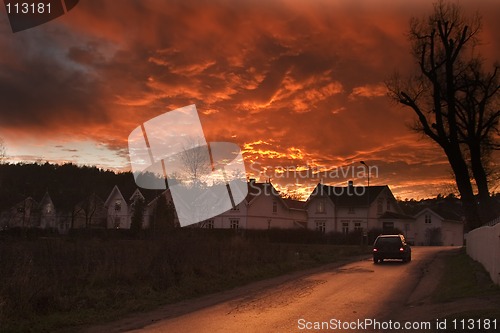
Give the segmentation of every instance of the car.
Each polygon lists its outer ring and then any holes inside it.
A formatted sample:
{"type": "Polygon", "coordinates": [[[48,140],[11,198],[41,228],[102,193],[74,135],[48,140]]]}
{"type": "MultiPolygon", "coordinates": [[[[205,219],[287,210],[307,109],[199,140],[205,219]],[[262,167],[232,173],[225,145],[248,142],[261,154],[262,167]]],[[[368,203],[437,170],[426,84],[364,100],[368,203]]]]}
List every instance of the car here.
{"type": "Polygon", "coordinates": [[[373,248],[373,260],[375,264],[382,262],[386,259],[399,259],[405,262],[411,262],[411,247],[406,241],[404,236],[400,234],[396,235],[382,235],[378,236],[374,243],[373,248]]]}

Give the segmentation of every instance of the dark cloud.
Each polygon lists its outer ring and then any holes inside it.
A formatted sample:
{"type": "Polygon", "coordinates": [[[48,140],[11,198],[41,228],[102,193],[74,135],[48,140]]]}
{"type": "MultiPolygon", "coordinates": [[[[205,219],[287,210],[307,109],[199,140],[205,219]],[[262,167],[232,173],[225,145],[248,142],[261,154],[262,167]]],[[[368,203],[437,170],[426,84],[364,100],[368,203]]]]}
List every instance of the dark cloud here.
{"type": "MultiPolygon", "coordinates": [[[[254,148],[245,150],[245,161],[258,161],[264,165],[313,164],[331,167],[352,163],[362,159],[377,163],[381,169],[380,183],[397,183],[403,193],[413,186],[420,192],[430,191],[424,180],[448,179],[446,164],[429,141],[418,141],[419,137],[406,126],[413,118],[411,112],[395,106],[384,96],[383,81],[395,70],[411,72],[413,64],[405,37],[410,17],[432,10],[428,2],[360,1],[227,0],[197,1],[117,1],[82,2],[68,14],[48,24],[17,34],[7,33],[8,23],[0,20],[0,130],[13,137],[36,136],[39,140],[61,136],[70,141],[91,140],[127,159],[127,134],[141,123],[166,111],[191,104],[197,105],[208,141],[231,141],[254,148]],[[252,144],[261,141],[269,144],[252,144]]],[[[484,13],[484,53],[488,59],[498,59],[500,44],[495,36],[500,24],[492,13],[498,12],[498,3],[484,0],[477,2],[484,13]]]]}

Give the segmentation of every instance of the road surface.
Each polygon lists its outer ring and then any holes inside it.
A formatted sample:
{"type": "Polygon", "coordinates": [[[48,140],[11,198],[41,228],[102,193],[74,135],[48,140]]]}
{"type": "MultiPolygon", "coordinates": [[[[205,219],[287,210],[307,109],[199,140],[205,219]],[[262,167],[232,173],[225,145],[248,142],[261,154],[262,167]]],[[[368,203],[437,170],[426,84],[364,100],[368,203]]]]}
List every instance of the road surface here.
{"type": "MultiPolygon", "coordinates": [[[[347,330],[333,330],[332,327],[346,325],[337,321],[348,322],[369,319],[374,319],[385,325],[382,321],[395,320],[399,309],[408,308],[409,302],[428,295],[436,285],[438,276],[429,279],[424,277],[432,274],[433,261],[438,253],[456,250],[450,247],[413,247],[412,252],[412,262],[407,264],[395,261],[375,265],[370,257],[342,266],[291,279],[286,282],[264,288],[258,285],[247,288],[247,293],[231,299],[227,299],[217,304],[204,307],[179,315],[169,313],[171,317],[128,332],[162,333],[167,332],[233,332],[237,333],[256,332],[331,332],[347,330]],[[323,326],[323,329],[307,330],[308,327],[314,328],[317,323],[328,322],[329,327],[323,326]],[[421,281],[426,281],[423,286],[421,281]]],[[[388,330],[359,326],[352,331],[375,332],[388,330]]]]}

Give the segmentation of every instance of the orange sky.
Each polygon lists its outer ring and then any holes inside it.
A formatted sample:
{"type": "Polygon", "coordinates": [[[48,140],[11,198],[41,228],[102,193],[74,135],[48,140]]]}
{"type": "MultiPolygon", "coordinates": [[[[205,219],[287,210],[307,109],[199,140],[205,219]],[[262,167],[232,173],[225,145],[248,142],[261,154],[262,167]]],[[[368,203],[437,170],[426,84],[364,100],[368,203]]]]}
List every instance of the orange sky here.
{"type": "MultiPolygon", "coordinates": [[[[81,0],[79,5],[66,15],[39,27],[12,34],[3,7],[0,17],[0,136],[4,139],[10,161],[68,161],[122,170],[128,169],[127,136],[139,124],[161,113],[187,105],[197,104],[207,141],[231,141],[241,146],[249,175],[263,180],[268,176],[281,189],[297,190],[313,186],[327,170],[362,171],[360,159],[377,168],[369,183],[375,185],[389,184],[397,196],[404,198],[421,198],[454,191],[451,172],[439,149],[426,139],[408,129],[414,118],[412,112],[396,105],[387,98],[383,82],[392,72],[411,73],[413,65],[405,35],[411,15],[423,16],[432,9],[432,1],[386,1],[283,0],[139,1],[81,0]],[[321,175],[287,174],[273,171],[277,166],[279,170],[290,169],[319,171],[321,175]]],[[[500,13],[500,2],[492,0],[462,1],[467,10],[479,10],[483,17],[482,52],[487,61],[500,60],[500,23],[493,13],[500,13]]],[[[353,177],[356,184],[366,184],[366,176],[355,173],[324,180],[333,184],[344,184],[353,177]]]]}

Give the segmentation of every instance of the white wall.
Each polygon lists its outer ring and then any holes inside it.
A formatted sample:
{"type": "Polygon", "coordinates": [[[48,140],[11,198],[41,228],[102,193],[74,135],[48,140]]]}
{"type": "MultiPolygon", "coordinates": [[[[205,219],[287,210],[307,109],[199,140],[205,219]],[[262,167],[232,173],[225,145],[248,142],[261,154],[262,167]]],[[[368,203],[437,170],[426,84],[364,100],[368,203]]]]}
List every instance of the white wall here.
{"type": "Polygon", "coordinates": [[[467,253],[471,258],[481,263],[490,274],[491,278],[496,284],[500,285],[500,222],[493,226],[484,226],[473,230],[466,234],[467,246],[466,244],[467,253]]]}
{"type": "Polygon", "coordinates": [[[329,197],[325,196],[314,196],[310,201],[307,206],[307,219],[308,229],[315,230],[316,228],[316,222],[325,221],[325,232],[329,232],[338,231],[337,226],[335,222],[335,208],[333,203],[329,197]],[[319,212],[319,202],[322,202],[324,206],[323,212],[319,212]]]}
{"type": "Polygon", "coordinates": [[[441,229],[441,241],[443,246],[463,246],[463,223],[456,221],[443,220],[442,218],[433,211],[429,209],[425,209],[415,217],[415,227],[412,232],[415,245],[429,245],[429,240],[427,232],[428,229],[439,228],[441,229]],[[429,214],[431,223],[425,223],[425,216],[429,214]]]}
{"type": "Polygon", "coordinates": [[[121,229],[130,229],[130,218],[127,204],[122,195],[117,191],[113,190],[112,194],[108,200],[109,205],[107,209],[107,228],[113,229],[117,227],[121,229]],[[115,204],[117,200],[121,200],[121,206],[119,210],[115,210],[115,204]],[[119,220],[119,224],[117,224],[118,218],[119,220]]]}
{"type": "Polygon", "coordinates": [[[250,229],[253,227],[250,225],[248,225],[247,218],[247,211],[248,207],[245,200],[237,205],[237,209],[231,209],[217,216],[212,218],[214,221],[214,228],[223,228],[227,229],[231,228],[231,220],[238,220],[238,229],[250,229]]]}

